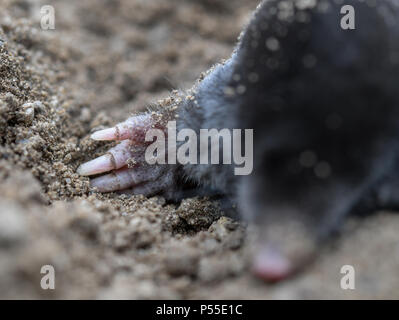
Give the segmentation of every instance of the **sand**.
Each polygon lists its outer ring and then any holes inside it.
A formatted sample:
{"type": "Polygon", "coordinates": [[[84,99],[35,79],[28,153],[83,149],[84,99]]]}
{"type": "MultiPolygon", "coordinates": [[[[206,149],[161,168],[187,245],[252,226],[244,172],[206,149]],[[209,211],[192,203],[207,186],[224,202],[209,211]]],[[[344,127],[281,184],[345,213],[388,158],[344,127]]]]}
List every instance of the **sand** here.
{"type": "Polygon", "coordinates": [[[167,204],[163,198],[93,193],[89,188],[89,179],[76,175],[76,169],[81,163],[99,155],[113,144],[90,141],[90,133],[125,119],[131,114],[157,104],[159,99],[167,98],[173,89],[190,87],[201,74],[214,64],[229,56],[242,27],[257,4],[257,0],[243,1],[235,0],[195,1],[171,0],[68,1],[0,0],[0,298],[8,298],[167,299],[296,299],[311,299],[399,298],[399,214],[382,212],[363,218],[349,218],[339,237],[322,250],[319,259],[296,278],[274,285],[267,285],[252,277],[249,271],[250,241],[251,227],[225,216],[216,203],[207,199],[186,199],[179,205],[167,204]],[[56,11],[56,30],[40,30],[40,6],[52,4],[56,11]],[[354,265],[356,272],[356,290],[341,290],[342,265],[354,265]],[[40,285],[42,265],[52,265],[55,270],[55,290],[43,290],[40,285]]]}

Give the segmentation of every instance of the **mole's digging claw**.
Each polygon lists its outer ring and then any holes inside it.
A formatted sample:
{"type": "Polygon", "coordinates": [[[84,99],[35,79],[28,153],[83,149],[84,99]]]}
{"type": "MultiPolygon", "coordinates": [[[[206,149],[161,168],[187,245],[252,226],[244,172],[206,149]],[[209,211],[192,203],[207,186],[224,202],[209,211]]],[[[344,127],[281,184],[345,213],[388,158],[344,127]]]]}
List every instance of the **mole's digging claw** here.
{"type": "MultiPolygon", "coordinates": [[[[145,182],[134,186],[124,190],[122,190],[122,193],[130,195],[138,195],[151,196],[156,194],[160,194],[166,198],[171,199],[175,196],[174,192],[176,189],[175,180],[173,175],[174,171],[171,170],[161,172],[161,175],[157,179],[152,181],[149,179],[145,182]]],[[[150,176],[146,178],[151,178],[150,176]]]]}
{"type": "Polygon", "coordinates": [[[145,115],[134,116],[129,118],[125,121],[116,125],[115,127],[109,128],[95,132],[90,137],[95,140],[102,141],[119,140],[117,141],[129,139],[138,143],[144,142],[145,132],[154,124],[154,120],[152,119],[151,114],[143,114],[145,115]]]}
{"type": "Polygon", "coordinates": [[[162,173],[159,166],[150,168],[150,167],[145,166],[143,167],[135,168],[131,169],[125,168],[118,170],[106,175],[96,178],[91,181],[91,186],[97,188],[101,192],[111,192],[126,189],[134,186],[141,183],[154,180],[158,178],[162,173]]]}
{"type": "Polygon", "coordinates": [[[122,191],[122,193],[133,194],[137,195],[140,194],[147,196],[154,195],[160,193],[167,193],[167,191],[172,190],[175,185],[175,179],[176,167],[174,166],[160,165],[148,166],[144,164],[133,168],[123,168],[106,175],[95,178],[91,180],[91,186],[95,188],[100,192],[109,192],[122,191]]]}
{"type": "Polygon", "coordinates": [[[130,139],[122,142],[116,146],[112,148],[104,155],[83,164],[77,169],[77,173],[83,176],[88,176],[106,172],[124,167],[126,165],[126,161],[132,157],[131,146],[130,139]]]}

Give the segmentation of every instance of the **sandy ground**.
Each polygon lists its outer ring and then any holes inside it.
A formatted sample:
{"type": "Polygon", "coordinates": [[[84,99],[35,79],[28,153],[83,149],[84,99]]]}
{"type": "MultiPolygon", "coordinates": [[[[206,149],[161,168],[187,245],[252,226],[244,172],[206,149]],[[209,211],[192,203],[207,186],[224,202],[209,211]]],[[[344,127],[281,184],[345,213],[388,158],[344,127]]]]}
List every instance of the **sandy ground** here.
{"type": "Polygon", "coordinates": [[[257,4],[257,0],[185,0],[88,0],[70,1],[0,0],[0,298],[102,298],[233,299],[330,298],[344,299],[365,298],[399,298],[399,214],[384,212],[363,219],[349,218],[340,237],[321,252],[318,260],[298,277],[277,285],[267,285],[253,278],[248,271],[249,241],[247,235],[251,229],[223,215],[217,204],[206,199],[186,199],[179,205],[166,204],[162,198],[127,197],[114,194],[104,195],[92,193],[88,187],[88,179],[79,177],[75,172],[79,164],[100,154],[111,145],[90,141],[89,133],[113,124],[169,95],[173,88],[189,88],[203,71],[230,54],[240,30],[257,4]],[[56,30],[40,30],[40,7],[45,4],[52,4],[56,11],[56,30]],[[345,290],[340,288],[341,266],[354,265],[356,272],[356,290],[345,290]],[[41,290],[42,265],[52,265],[55,269],[56,290],[41,290]]]}

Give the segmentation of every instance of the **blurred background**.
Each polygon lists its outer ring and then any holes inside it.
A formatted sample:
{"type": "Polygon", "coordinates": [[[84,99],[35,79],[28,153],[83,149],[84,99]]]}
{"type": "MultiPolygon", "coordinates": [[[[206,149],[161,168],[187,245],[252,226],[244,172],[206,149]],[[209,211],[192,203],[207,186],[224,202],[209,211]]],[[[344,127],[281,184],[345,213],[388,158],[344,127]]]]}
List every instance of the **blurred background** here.
{"type": "Polygon", "coordinates": [[[67,75],[81,90],[82,99],[88,94],[91,103],[96,105],[97,112],[105,110],[122,119],[126,117],[127,113],[137,108],[142,108],[161,97],[167,96],[169,91],[176,88],[190,88],[198,77],[212,65],[229,57],[242,28],[257,5],[258,0],[195,0],[88,0],[54,1],[24,0],[6,1],[11,19],[28,19],[35,27],[40,26],[41,13],[40,8],[45,5],[52,5],[55,10],[55,30],[45,32],[47,37],[57,40],[61,44],[53,50],[62,50],[71,75],[67,75]]]}

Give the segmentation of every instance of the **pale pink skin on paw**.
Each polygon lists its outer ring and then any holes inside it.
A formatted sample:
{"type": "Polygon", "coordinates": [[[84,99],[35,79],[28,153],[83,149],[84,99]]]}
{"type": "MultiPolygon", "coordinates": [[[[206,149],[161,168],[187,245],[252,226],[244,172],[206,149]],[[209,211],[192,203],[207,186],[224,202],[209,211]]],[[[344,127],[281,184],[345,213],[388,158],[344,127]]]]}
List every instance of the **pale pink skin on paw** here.
{"type": "Polygon", "coordinates": [[[145,114],[130,118],[112,128],[101,130],[92,134],[91,138],[100,141],[121,141],[118,145],[108,150],[106,154],[83,164],[77,169],[77,173],[83,176],[90,176],[104,173],[108,173],[102,176],[91,179],[91,186],[102,192],[125,191],[130,194],[138,194],[151,195],[166,191],[172,190],[174,185],[173,173],[176,168],[175,166],[161,165],[148,165],[144,159],[145,146],[149,143],[144,141],[147,130],[154,128],[160,128],[159,123],[154,120],[151,114],[145,114]],[[136,163],[133,168],[127,168],[127,161],[128,159],[133,159],[136,163]]]}

